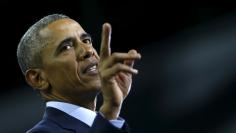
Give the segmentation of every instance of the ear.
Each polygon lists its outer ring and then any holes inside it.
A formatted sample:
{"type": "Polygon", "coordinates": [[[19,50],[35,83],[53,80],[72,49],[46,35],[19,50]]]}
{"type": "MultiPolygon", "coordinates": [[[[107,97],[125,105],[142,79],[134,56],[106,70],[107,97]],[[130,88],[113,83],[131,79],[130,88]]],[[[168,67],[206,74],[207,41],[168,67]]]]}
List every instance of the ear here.
{"type": "Polygon", "coordinates": [[[46,78],[41,69],[30,69],[26,71],[25,78],[28,84],[34,88],[40,90],[44,90],[48,89],[49,85],[49,83],[46,79],[46,78]]]}

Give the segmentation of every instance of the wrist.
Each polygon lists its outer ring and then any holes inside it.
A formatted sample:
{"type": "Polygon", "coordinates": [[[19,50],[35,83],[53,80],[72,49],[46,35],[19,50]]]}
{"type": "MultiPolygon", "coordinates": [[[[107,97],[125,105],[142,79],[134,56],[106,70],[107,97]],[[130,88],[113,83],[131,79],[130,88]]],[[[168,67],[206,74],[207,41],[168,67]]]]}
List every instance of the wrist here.
{"type": "Polygon", "coordinates": [[[113,104],[106,102],[104,102],[102,106],[101,106],[99,111],[103,114],[106,119],[111,120],[117,119],[119,116],[121,108],[121,103],[118,107],[117,104],[115,107],[113,104]]]}

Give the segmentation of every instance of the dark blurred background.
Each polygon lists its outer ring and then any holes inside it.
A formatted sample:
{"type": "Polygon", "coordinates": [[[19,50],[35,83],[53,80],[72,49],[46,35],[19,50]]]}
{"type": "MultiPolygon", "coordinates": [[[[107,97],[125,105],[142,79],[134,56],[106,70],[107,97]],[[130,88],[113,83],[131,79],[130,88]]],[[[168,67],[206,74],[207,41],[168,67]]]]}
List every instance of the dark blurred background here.
{"type": "Polygon", "coordinates": [[[104,22],[110,22],[113,28],[112,39],[112,51],[118,51],[125,52],[133,48],[138,50],[142,55],[142,59],[136,63],[135,67],[139,70],[139,74],[134,77],[134,82],[130,95],[124,103],[121,114],[128,122],[133,133],[236,133],[236,38],[236,2],[225,0],[218,1],[202,0],[177,1],[173,0],[163,0],[159,1],[143,0],[121,0],[117,1],[101,0],[77,0],[71,1],[60,0],[22,1],[4,0],[0,2],[1,26],[1,69],[0,120],[0,133],[17,133],[24,132],[30,128],[41,119],[45,106],[39,95],[31,88],[26,83],[17,63],[16,56],[16,48],[21,37],[31,25],[44,16],[54,13],[62,13],[76,20],[82,25],[85,30],[93,36],[94,44],[95,48],[99,49],[100,43],[100,39],[101,27],[104,22]]]}

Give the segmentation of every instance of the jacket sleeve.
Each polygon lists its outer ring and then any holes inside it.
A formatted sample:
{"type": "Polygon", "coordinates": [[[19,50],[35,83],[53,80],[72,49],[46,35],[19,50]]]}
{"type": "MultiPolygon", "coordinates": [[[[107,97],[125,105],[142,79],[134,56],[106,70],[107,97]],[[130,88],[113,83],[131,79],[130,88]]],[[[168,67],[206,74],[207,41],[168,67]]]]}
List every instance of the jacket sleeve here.
{"type": "Polygon", "coordinates": [[[110,121],[106,119],[99,113],[98,113],[95,119],[91,128],[91,129],[90,133],[130,133],[130,130],[128,124],[125,122],[122,128],[120,129],[116,127],[109,122],[110,121]]]}

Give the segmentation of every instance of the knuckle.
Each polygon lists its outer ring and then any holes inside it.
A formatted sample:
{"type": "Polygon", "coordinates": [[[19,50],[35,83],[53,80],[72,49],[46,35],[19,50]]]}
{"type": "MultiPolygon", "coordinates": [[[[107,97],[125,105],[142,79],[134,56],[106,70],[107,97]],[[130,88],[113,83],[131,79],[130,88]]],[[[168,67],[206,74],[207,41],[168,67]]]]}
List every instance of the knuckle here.
{"type": "Polygon", "coordinates": [[[116,66],[117,69],[120,69],[124,66],[120,63],[117,63],[116,66]]]}

